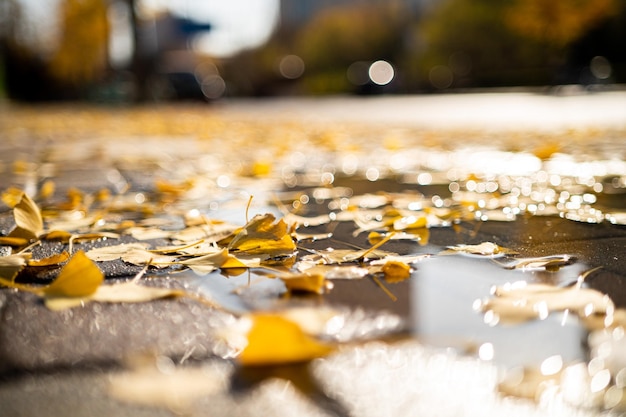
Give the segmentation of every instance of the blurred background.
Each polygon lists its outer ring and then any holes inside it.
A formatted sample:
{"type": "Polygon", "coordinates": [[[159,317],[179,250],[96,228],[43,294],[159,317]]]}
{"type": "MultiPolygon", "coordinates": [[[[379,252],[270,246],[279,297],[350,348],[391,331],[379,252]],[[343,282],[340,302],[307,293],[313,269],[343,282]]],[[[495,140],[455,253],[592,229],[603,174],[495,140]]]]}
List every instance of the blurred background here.
{"type": "Polygon", "coordinates": [[[0,0],[0,96],[17,101],[88,100],[103,102],[136,102],[178,100],[214,101],[223,97],[292,95],[429,93],[483,88],[575,85],[588,90],[613,88],[626,82],[626,3],[622,0],[333,0],[96,0],[0,0]]]}

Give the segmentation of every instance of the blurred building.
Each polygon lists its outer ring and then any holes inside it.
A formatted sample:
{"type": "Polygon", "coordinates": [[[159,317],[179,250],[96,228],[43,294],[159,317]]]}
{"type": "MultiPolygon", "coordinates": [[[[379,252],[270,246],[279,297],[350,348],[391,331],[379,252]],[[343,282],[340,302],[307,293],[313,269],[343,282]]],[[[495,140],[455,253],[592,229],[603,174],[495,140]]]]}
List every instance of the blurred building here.
{"type": "Polygon", "coordinates": [[[280,5],[280,11],[281,27],[287,29],[299,27],[305,23],[322,10],[339,6],[363,4],[361,5],[376,4],[384,5],[388,7],[395,3],[399,6],[403,6],[403,10],[408,10],[414,13],[419,13],[424,8],[429,6],[438,0],[281,0],[280,5]]]}

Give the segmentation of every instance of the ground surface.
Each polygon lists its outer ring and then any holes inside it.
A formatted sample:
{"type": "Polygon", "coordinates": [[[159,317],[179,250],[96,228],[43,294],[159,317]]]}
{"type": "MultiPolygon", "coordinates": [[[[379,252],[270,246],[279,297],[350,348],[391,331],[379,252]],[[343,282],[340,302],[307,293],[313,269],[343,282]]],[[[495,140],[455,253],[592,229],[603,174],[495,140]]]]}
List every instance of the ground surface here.
{"type": "MultiPolygon", "coordinates": [[[[191,105],[105,108],[78,105],[31,107],[3,104],[0,119],[0,190],[16,187],[36,197],[50,182],[55,192],[38,202],[51,208],[74,203],[69,212],[85,217],[101,204],[107,207],[106,222],[119,225],[125,220],[167,219],[166,229],[182,229],[184,213],[196,212],[243,226],[251,194],[250,213],[333,215],[332,221],[299,230],[332,235],[332,240],[300,241],[298,257],[331,247],[338,249],[368,248],[372,243],[366,232],[354,236],[355,223],[336,219],[355,210],[376,220],[377,199],[414,214],[433,213],[438,222],[418,229],[410,239],[389,241],[382,249],[402,255],[426,256],[412,267],[411,278],[381,287],[373,279],[333,280],[334,288],[323,295],[296,295],[284,298],[284,286],[247,284],[265,279],[256,273],[225,278],[217,272],[207,278],[175,267],[149,271],[144,285],[181,289],[214,301],[214,307],[187,297],[136,303],[92,303],[62,311],[50,311],[37,295],[11,289],[0,289],[0,415],[134,415],[420,415],[438,408],[438,415],[599,415],[620,410],[624,357],[619,354],[601,358],[612,380],[595,391],[583,385],[601,372],[575,377],[577,363],[598,362],[598,332],[590,342],[588,327],[561,314],[515,326],[488,326],[472,303],[490,296],[490,287],[518,280],[564,288],[595,267],[586,280],[588,286],[610,296],[617,309],[626,308],[626,220],[626,96],[625,92],[553,94],[505,93],[404,97],[224,101],[208,106],[191,105]],[[242,315],[264,309],[281,310],[295,307],[333,310],[338,328],[324,334],[340,344],[335,354],[304,364],[284,364],[262,367],[240,366],[220,334],[242,315]],[[439,256],[448,246],[489,242],[517,252],[516,257],[569,256],[564,264],[550,270],[503,269],[489,258],[464,255],[439,256]],[[498,385],[504,370],[526,364],[531,370],[555,355],[564,363],[550,378],[553,388],[523,388],[519,383],[511,392],[498,385]],[[539,402],[514,399],[529,391],[545,393],[539,402]],[[114,197],[105,204],[96,198],[104,188],[114,197]]],[[[117,260],[97,263],[109,283],[125,281],[143,267],[117,260]]],[[[60,268],[30,269],[19,276],[21,281],[42,286],[54,279],[60,268]]],[[[98,239],[75,243],[82,250],[137,240],[126,233],[119,239],[98,239]]],[[[31,250],[37,260],[68,248],[67,243],[44,242],[31,250]]],[[[8,235],[15,225],[11,207],[3,206],[0,235],[8,235]]],[[[154,246],[167,243],[167,237],[148,240],[154,246]]],[[[617,353],[621,338],[608,345],[617,353]]]]}

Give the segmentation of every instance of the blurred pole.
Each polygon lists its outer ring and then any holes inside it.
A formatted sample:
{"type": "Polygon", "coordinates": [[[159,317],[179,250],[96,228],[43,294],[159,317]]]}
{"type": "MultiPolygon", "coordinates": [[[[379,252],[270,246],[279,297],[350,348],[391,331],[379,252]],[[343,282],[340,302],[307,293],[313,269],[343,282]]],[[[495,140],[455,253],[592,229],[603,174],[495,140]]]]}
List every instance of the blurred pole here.
{"type": "Polygon", "coordinates": [[[139,19],[137,13],[137,0],[127,0],[129,6],[131,17],[132,34],[134,46],[131,65],[131,70],[134,76],[135,88],[135,101],[142,102],[147,100],[149,96],[148,79],[149,67],[145,59],[145,55],[142,50],[142,44],[141,40],[139,19]]]}

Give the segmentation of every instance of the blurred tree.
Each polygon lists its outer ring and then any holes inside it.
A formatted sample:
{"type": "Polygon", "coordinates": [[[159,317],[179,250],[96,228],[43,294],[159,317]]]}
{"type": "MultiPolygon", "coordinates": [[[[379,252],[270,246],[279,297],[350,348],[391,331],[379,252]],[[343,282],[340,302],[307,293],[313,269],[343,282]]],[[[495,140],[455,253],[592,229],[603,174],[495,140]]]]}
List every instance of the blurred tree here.
{"type": "Polygon", "coordinates": [[[45,22],[32,22],[32,16],[25,16],[21,0],[0,0],[4,17],[0,46],[4,62],[6,90],[10,98],[28,101],[85,98],[90,86],[99,81],[108,69],[108,29],[107,8],[108,4],[106,0],[64,0],[57,6],[51,7],[45,22]]]}
{"type": "Polygon", "coordinates": [[[352,87],[346,77],[346,69],[355,61],[372,61],[382,59],[392,61],[399,56],[403,43],[404,27],[406,14],[400,13],[395,2],[386,4],[365,5],[361,4],[335,7],[324,10],[310,20],[298,33],[295,43],[295,48],[306,64],[306,73],[304,79],[308,92],[325,93],[349,91],[352,87]]]}
{"type": "Polygon", "coordinates": [[[417,53],[419,76],[424,87],[454,87],[507,85],[528,77],[542,77],[521,69],[538,68],[545,66],[544,53],[534,41],[522,42],[520,37],[510,31],[503,19],[507,3],[500,0],[448,0],[423,18],[420,33],[422,40],[422,48],[417,53]],[[448,71],[449,82],[440,85],[433,78],[435,68],[448,71]],[[464,56],[467,62],[463,70],[454,69],[453,56],[464,56]]]}
{"type": "Polygon", "coordinates": [[[531,38],[543,43],[560,48],[566,47],[581,37],[599,23],[614,15],[618,12],[618,0],[514,0],[506,11],[505,18],[507,25],[524,37],[531,38]]]}
{"type": "MultiPolygon", "coordinates": [[[[545,85],[577,79],[571,76],[563,77],[573,45],[621,10],[616,0],[448,0],[423,20],[420,32],[423,47],[417,51],[414,61],[423,86],[436,87],[439,80],[433,77],[446,71],[446,82],[439,85],[445,87],[505,86],[524,85],[545,85]],[[457,65],[460,55],[465,64],[457,65]]],[[[614,39],[607,42],[619,42],[614,39]]]]}
{"type": "Polygon", "coordinates": [[[50,70],[52,75],[62,83],[77,86],[91,83],[102,77],[107,67],[109,28],[107,16],[107,5],[105,0],[64,0],[61,12],[61,37],[59,45],[50,61],[50,70]]]}

